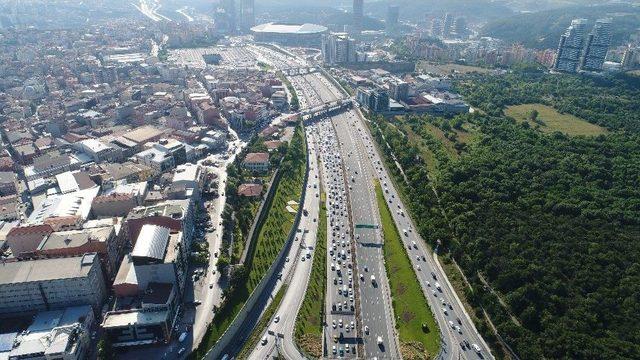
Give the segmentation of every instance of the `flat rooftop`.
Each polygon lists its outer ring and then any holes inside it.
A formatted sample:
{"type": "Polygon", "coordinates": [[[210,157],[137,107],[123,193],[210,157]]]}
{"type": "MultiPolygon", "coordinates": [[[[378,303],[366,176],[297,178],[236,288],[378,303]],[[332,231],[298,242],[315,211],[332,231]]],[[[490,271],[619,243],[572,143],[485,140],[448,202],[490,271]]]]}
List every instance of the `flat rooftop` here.
{"type": "Polygon", "coordinates": [[[93,263],[98,260],[96,254],[86,254],[82,256],[64,258],[44,259],[24,261],[20,261],[0,264],[0,285],[53,280],[77,278],[82,278],[87,276],[93,263]]]}

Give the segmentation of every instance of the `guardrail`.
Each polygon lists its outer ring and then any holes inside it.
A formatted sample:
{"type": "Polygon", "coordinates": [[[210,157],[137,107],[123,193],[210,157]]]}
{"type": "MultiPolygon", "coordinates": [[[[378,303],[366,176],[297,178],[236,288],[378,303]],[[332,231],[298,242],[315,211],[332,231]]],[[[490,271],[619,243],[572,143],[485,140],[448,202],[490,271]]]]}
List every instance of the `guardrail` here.
{"type": "MultiPolygon", "coordinates": [[[[233,321],[221,336],[216,343],[206,354],[204,358],[210,360],[214,360],[220,358],[226,349],[242,327],[250,312],[262,296],[266,286],[273,281],[277,275],[276,270],[280,268],[284,263],[285,256],[289,251],[296,236],[302,212],[302,207],[298,207],[298,210],[284,246],[279,253],[277,257],[259,283],[254,289],[240,311],[236,316],[233,321]]],[[[300,203],[304,200],[306,193],[309,171],[309,166],[308,145],[305,136],[304,138],[305,149],[307,154],[306,159],[306,166],[302,191],[298,202],[300,203]]],[[[253,319],[257,322],[259,319],[253,319]]],[[[304,124],[302,128],[304,132],[304,124]]]]}

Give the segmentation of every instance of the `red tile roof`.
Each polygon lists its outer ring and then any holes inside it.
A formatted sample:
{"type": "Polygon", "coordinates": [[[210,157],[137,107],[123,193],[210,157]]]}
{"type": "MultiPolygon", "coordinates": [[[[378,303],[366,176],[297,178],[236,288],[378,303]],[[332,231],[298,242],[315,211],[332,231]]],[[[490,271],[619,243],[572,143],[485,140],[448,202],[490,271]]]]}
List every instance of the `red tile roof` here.
{"type": "Polygon", "coordinates": [[[94,198],[93,203],[101,203],[110,202],[123,201],[130,200],[133,196],[130,194],[117,193],[113,193],[111,194],[98,196],[94,198]]]}
{"type": "Polygon", "coordinates": [[[256,197],[261,195],[263,189],[263,185],[257,184],[241,184],[237,190],[238,194],[239,195],[249,197],[256,197]]]}
{"type": "Polygon", "coordinates": [[[249,153],[245,156],[244,163],[265,163],[269,161],[269,154],[264,152],[259,152],[261,153],[249,153]]]}
{"type": "Polygon", "coordinates": [[[50,234],[54,231],[52,227],[46,223],[42,225],[31,225],[14,227],[8,232],[7,237],[26,235],[33,234],[50,234]]]}

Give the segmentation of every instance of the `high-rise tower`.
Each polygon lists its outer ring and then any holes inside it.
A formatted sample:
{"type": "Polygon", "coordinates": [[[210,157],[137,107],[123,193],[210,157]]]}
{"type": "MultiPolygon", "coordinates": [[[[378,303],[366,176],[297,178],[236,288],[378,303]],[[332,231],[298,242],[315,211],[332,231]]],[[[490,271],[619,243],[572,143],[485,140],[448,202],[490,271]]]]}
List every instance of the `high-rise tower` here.
{"type": "Polygon", "coordinates": [[[604,62],[611,42],[612,34],[611,29],[612,19],[599,19],[596,22],[591,32],[587,37],[583,55],[580,64],[580,69],[588,71],[602,71],[604,62]]]}
{"type": "Polygon", "coordinates": [[[361,31],[363,27],[364,7],[364,0],[353,0],[353,25],[354,29],[357,33],[361,31]]]}
{"type": "Polygon", "coordinates": [[[560,39],[556,56],[553,68],[559,71],[572,72],[576,72],[579,66],[584,42],[587,19],[574,19],[560,39]]]}
{"type": "Polygon", "coordinates": [[[386,31],[389,34],[394,33],[397,29],[398,24],[399,20],[400,7],[397,5],[390,5],[387,10],[387,14],[385,23],[386,31]]]}
{"type": "Polygon", "coordinates": [[[240,26],[243,31],[249,31],[255,24],[255,0],[241,0],[241,9],[240,16],[241,26],[240,26]]]}

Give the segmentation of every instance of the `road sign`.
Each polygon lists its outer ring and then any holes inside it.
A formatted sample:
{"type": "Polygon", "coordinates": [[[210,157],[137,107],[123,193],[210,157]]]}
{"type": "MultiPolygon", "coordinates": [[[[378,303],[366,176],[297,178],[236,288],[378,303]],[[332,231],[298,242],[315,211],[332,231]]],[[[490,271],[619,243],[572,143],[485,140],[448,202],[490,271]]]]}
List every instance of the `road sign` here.
{"type": "Polygon", "coordinates": [[[357,229],[378,229],[378,225],[374,224],[356,224],[355,227],[357,229]]]}

